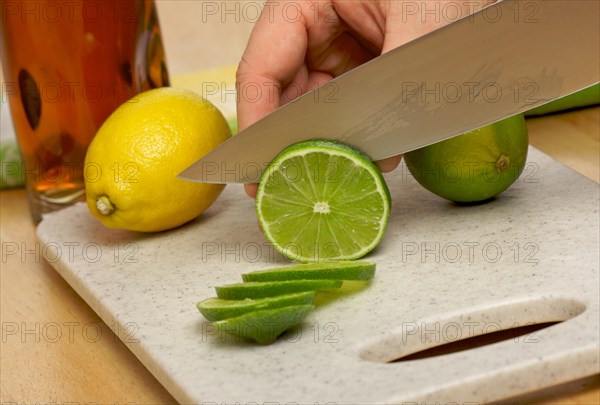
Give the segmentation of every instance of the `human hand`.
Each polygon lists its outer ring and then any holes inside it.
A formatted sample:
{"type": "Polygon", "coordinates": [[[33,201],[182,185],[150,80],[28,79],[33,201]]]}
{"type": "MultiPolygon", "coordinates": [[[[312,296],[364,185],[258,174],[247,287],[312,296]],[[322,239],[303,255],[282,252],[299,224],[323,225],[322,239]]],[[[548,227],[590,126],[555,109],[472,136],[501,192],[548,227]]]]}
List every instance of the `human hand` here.
{"type": "MultiPolygon", "coordinates": [[[[237,112],[239,129],[242,130],[291,100],[358,66],[379,55],[452,22],[443,12],[444,5],[448,5],[448,0],[417,2],[406,0],[325,0],[317,1],[305,0],[285,1],[267,0],[262,13],[254,28],[237,71],[237,83],[238,93],[237,112]]],[[[469,14],[496,0],[458,1],[452,0],[454,7],[462,7],[459,17],[469,14]]],[[[396,168],[401,160],[401,156],[397,156],[376,162],[383,172],[389,172],[396,168]]],[[[246,194],[255,198],[257,184],[245,184],[246,194]]]]}

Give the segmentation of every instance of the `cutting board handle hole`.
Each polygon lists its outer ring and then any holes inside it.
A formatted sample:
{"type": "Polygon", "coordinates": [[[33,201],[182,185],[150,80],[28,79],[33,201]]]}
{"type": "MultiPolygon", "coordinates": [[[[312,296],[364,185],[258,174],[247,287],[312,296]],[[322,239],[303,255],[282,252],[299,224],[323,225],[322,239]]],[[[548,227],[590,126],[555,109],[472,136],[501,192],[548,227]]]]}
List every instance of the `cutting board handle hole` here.
{"type": "Polygon", "coordinates": [[[414,322],[405,322],[390,331],[384,336],[365,344],[360,351],[360,357],[369,361],[392,364],[427,359],[480,348],[489,345],[502,342],[510,342],[524,345],[538,342],[543,338],[542,331],[580,315],[586,308],[584,304],[574,299],[542,297],[515,302],[501,304],[484,309],[472,310],[437,320],[430,319],[414,322]]]}
{"type": "Polygon", "coordinates": [[[538,331],[554,325],[561,322],[547,322],[549,323],[534,324],[496,331],[448,343],[446,343],[393,360],[387,363],[403,362],[430,358],[469,350],[503,341],[509,341],[529,343],[534,343],[538,341],[536,335],[538,331]]]}

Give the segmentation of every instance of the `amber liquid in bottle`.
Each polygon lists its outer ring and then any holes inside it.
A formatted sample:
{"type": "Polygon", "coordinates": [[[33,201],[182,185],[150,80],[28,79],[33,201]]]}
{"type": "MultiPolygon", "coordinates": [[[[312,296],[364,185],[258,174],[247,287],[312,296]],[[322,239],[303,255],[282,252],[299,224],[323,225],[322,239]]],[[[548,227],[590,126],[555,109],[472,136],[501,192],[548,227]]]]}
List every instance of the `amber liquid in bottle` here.
{"type": "Polygon", "coordinates": [[[71,2],[37,1],[33,2],[2,0],[2,60],[5,79],[3,91],[8,97],[16,134],[25,162],[24,170],[30,205],[35,223],[40,222],[42,214],[84,200],[84,180],[86,176],[91,180],[101,175],[94,163],[84,168],[84,160],[87,147],[103,122],[117,107],[138,93],[152,88],[170,85],[168,77],[156,9],[153,0],[82,0],[71,2]]]}

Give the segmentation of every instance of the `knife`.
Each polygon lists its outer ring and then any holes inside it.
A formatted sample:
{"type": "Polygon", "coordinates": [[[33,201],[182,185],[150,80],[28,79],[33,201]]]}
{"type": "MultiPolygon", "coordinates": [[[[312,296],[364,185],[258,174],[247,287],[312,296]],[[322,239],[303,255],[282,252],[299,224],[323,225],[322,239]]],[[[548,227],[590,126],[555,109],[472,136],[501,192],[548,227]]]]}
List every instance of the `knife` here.
{"type": "Polygon", "coordinates": [[[600,2],[585,0],[502,0],[446,26],[386,53],[336,78],[281,107],[222,144],[182,172],[178,177],[187,180],[211,183],[238,183],[259,182],[261,174],[273,158],[288,145],[307,139],[332,139],[356,147],[375,160],[414,150],[484,126],[586,88],[600,81],[600,2]]]}

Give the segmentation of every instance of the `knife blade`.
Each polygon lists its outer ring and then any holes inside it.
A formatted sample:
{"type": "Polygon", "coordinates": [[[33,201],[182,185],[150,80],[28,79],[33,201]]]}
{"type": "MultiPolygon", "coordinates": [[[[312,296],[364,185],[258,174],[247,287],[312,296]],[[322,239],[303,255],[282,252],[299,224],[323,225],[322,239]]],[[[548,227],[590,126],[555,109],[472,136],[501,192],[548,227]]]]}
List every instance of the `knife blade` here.
{"type": "Polygon", "coordinates": [[[281,107],[219,146],[182,172],[178,177],[187,180],[211,183],[239,183],[258,182],[262,173],[272,159],[288,145],[307,139],[332,139],[356,147],[375,160],[411,151],[484,126],[586,88],[600,81],[600,2],[584,0],[502,0],[446,26],[386,53],[340,76],[281,107]]]}

